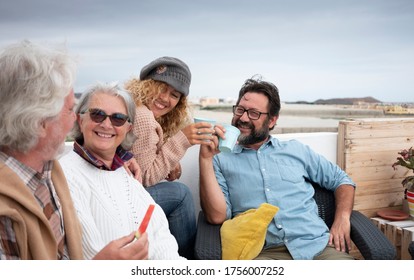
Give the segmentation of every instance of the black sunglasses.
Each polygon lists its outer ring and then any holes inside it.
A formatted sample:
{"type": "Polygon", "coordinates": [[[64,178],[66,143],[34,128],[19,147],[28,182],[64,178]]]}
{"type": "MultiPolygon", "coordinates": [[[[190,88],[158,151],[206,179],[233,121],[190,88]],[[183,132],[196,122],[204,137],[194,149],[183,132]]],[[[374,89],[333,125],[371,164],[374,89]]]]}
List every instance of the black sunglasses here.
{"type": "Polygon", "coordinates": [[[103,122],[108,116],[110,120],[112,124],[112,125],[118,127],[124,125],[126,121],[130,121],[128,116],[121,113],[116,113],[109,115],[106,114],[103,110],[95,108],[92,108],[87,110],[89,113],[91,120],[97,123],[103,122]]]}

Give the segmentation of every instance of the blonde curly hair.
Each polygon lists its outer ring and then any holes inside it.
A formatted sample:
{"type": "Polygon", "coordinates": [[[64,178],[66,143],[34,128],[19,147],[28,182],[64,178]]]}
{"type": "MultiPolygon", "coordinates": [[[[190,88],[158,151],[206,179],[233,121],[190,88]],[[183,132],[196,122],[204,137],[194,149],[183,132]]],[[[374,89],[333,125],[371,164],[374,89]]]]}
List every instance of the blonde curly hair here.
{"type": "MultiPolygon", "coordinates": [[[[149,108],[149,106],[159,95],[161,93],[166,91],[168,86],[166,83],[150,79],[142,80],[134,78],[125,83],[125,89],[131,93],[137,107],[144,105],[149,108]]],[[[181,95],[180,99],[176,106],[168,113],[160,117],[156,118],[156,120],[160,125],[164,133],[164,140],[165,140],[174,135],[185,126],[189,124],[191,121],[187,96],[181,95]]]]}

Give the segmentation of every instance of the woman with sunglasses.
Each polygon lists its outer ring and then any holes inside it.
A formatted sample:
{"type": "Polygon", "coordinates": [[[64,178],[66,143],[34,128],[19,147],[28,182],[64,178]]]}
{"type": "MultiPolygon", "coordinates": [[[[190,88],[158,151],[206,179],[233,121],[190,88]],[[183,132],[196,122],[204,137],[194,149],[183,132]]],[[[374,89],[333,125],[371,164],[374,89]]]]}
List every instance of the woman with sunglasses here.
{"type": "Polygon", "coordinates": [[[77,119],[71,134],[75,140],[74,149],[59,160],[61,164],[68,182],[75,207],[83,229],[83,238],[82,242],[85,257],[91,259],[107,244],[138,229],[150,204],[155,204],[155,209],[147,229],[149,259],[180,259],[177,242],[171,234],[168,227],[168,222],[162,209],[154,201],[138,180],[131,176],[125,163],[134,156],[128,151],[135,139],[131,122],[135,116],[135,105],[131,96],[116,85],[97,84],[83,94],[75,111],[77,119]]]}
{"type": "Polygon", "coordinates": [[[179,247],[180,254],[190,259],[193,258],[193,249],[196,230],[196,220],[192,194],[187,186],[174,180],[181,178],[181,167],[179,162],[189,147],[196,144],[208,144],[212,136],[203,133],[212,133],[213,129],[208,123],[192,123],[188,110],[187,100],[191,79],[191,73],[187,65],[182,61],[173,57],[159,57],[141,69],[139,78],[133,78],[127,82],[125,88],[133,95],[137,108],[133,129],[134,133],[137,137],[132,150],[143,174],[143,184],[154,199],[163,209],[166,214],[172,234],[176,237],[179,247]]]}

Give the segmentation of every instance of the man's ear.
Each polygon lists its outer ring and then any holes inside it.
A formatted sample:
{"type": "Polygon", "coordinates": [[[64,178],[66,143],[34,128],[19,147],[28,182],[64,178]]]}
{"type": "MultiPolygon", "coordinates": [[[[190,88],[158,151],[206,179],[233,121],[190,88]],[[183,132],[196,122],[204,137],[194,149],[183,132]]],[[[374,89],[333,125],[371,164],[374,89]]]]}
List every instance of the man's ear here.
{"type": "Polygon", "coordinates": [[[39,131],[38,132],[39,138],[42,138],[47,136],[47,127],[48,123],[47,120],[43,120],[40,125],[39,127],[39,131]]]}
{"type": "Polygon", "coordinates": [[[275,126],[277,122],[279,116],[274,116],[269,118],[269,123],[268,127],[271,128],[275,126]]]}

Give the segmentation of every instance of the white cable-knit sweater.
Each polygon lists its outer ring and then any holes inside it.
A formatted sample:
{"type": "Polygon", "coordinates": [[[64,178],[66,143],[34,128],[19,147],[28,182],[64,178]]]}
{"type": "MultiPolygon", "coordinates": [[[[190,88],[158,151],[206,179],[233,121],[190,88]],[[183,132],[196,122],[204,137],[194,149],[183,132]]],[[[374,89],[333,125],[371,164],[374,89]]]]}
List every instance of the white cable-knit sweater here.
{"type": "MultiPolygon", "coordinates": [[[[68,182],[73,201],[83,229],[83,249],[85,258],[90,259],[111,241],[129,234],[137,229],[144,216],[149,204],[155,204],[153,199],[140,183],[127,173],[126,169],[122,167],[114,171],[101,170],[86,161],[73,151],[71,151],[59,160],[68,182]]],[[[178,244],[169,230],[168,222],[162,209],[157,204],[147,229],[149,244],[149,259],[159,259],[163,260],[170,259],[184,259],[178,255],[178,244]]]]}

